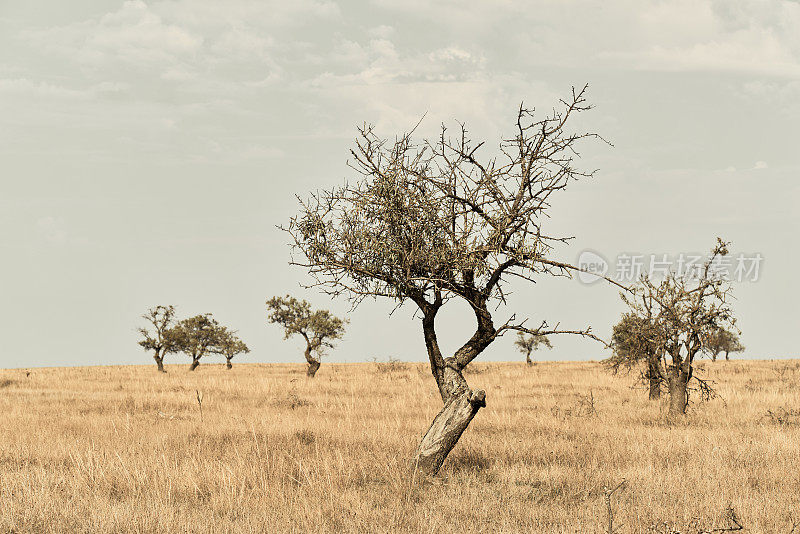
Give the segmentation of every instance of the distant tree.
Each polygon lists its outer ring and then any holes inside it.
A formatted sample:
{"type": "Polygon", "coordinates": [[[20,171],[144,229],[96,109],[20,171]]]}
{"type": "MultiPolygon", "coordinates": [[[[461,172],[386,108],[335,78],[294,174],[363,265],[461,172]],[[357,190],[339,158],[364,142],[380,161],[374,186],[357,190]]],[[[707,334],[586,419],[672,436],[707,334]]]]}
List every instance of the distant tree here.
{"type": "Polygon", "coordinates": [[[659,350],[663,347],[664,339],[664,333],[654,321],[652,315],[652,306],[641,306],[645,316],[641,317],[632,313],[625,313],[620,321],[613,328],[611,348],[614,354],[608,359],[604,363],[615,372],[623,369],[630,370],[635,367],[644,367],[641,377],[649,385],[649,399],[654,400],[660,399],[662,378],[658,370],[660,354],[659,350]]]}
{"type": "Polygon", "coordinates": [[[278,324],[284,328],[284,340],[295,334],[301,335],[306,342],[305,357],[308,364],[307,376],[314,377],[321,364],[321,357],[325,348],[333,348],[333,340],[340,339],[344,334],[346,321],[336,317],[326,310],[320,310],[312,311],[310,304],[304,300],[298,300],[288,295],[284,297],[273,297],[267,301],[267,306],[270,312],[268,319],[270,323],[278,324]]]}
{"type": "Polygon", "coordinates": [[[215,350],[226,358],[226,368],[231,370],[232,366],[231,360],[235,356],[244,353],[249,353],[250,351],[248,347],[238,336],[236,331],[232,331],[223,327],[223,330],[220,334],[220,339],[218,345],[215,350]]]}
{"type": "MultiPolygon", "coordinates": [[[[641,320],[629,322],[629,338],[643,340],[645,345],[651,343],[658,356],[658,364],[653,370],[668,387],[670,398],[669,412],[673,415],[685,413],[689,399],[689,382],[694,376],[702,392],[707,395],[714,393],[709,383],[695,376],[693,372],[693,362],[703,348],[703,340],[716,331],[734,326],[735,322],[729,302],[731,289],[730,282],[717,274],[714,268],[727,253],[729,244],[718,238],[716,246],[712,250],[709,258],[698,272],[676,274],[670,271],[661,282],[656,283],[644,275],[630,294],[621,294],[623,300],[629,307],[629,313],[641,320]]],[[[628,364],[632,366],[639,362],[650,362],[635,341],[634,350],[618,353],[630,360],[628,364]]]]}
{"type": "Polygon", "coordinates": [[[549,339],[544,335],[527,335],[522,332],[518,332],[518,336],[515,341],[515,345],[521,353],[523,353],[526,357],[526,362],[528,366],[532,366],[533,362],[531,358],[531,354],[534,350],[538,350],[540,346],[552,349],[552,345],[549,339]]]}
{"type": "Polygon", "coordinates": [[[189,370],[193,371],[199,366],[201,358],[208,353],[220,353],[221,347],[225,341],[226,330],[209,313],[185,319],[177,323],[173,330],[175,342],[178,350],[190,356],[192,360],[189,370]]]}
{"type": "Polygon", "coordinates": [[[562,102],[551,114],[541,115],[520,105],[515,117],[513,134],[500,141],[497,150],[487,156],[479,152],[485,143],[474,143],[463,124],[452,134],[443,126],[439,136],[416,143],[409,132],[393,139],[379,137],[371,126],[360,127],[349,165],[361,176],[340,187],[320,192],[300,202],[300,213],[291,219],[286,231],[292,236],[297,259],[292,263],[306,267],[318,286],[330,294],[348,296],[355,307],[366,298],[387,297],[399,305],[410,301],[417,307],[430,364],[443,404],[416,450],[414,464],[421,473],[435,474],[485,401],[485,391],[470,389],[462,371],[503,333],[514,330],[534,335],[571,333],[594,337],[589,330],[558,331],[545,324],[530,328],[512,315],[499,326],[493,322],[494,302],[503,302],[510,276],[533,282],[538,276],[567,275],[578,268],[550,257],[556,245],[568,242],[568,237],[554,237],[544,230],[553,196],[577,179],[593,175],[576,166],[579,144],[597,134],[570,131],[567,126],[573,116],[590,108],[584,99],[585,87],[562,102]],[[452,299],[458,299],[474,311],[475,331],[452,356],[442,355],[434,323],[441,308],[452,299]]]}
{"type": "Polygon", "coordinates": [[[731,330],[720,328],[709,333],[703,340],[704,346],[704,350],[708,352],[711,356],[714,362],[720,353],[724,352],[726,361],[729,360],[729,353],[743,352],[746,348],[741,343],[737,334],[731,330]]]}
{"type": "Polygon", "coordinates": [[[175,310],[173,306],[164,306],[160,305],[148,310],[142,317],[151,324],[152,331],[148,328],[139,328],[138,330],[142,337],[138,344],[146,350],[154,351],[153,357],[156,362],[158,371],[166,373],[163,363],[164,358],[167,353],[178,351],[175,341],[173,329],[175,310]]]}

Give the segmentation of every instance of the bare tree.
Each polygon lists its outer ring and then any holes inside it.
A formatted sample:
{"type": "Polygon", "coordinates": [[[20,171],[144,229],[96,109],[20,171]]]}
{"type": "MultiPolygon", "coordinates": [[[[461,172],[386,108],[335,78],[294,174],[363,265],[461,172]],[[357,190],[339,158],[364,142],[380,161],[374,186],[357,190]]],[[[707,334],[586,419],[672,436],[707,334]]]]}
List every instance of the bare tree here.
{"type": "Polygon", "coordinates": [[[515,341],[515,345],[519,351],[526,355],[526,362],[528,366],[532,366],[533,362],[531,358],[531,353],[535,350],[542,346],[552,350],[552,345],[549,339],[544,335],[527,335],[522,332],[518,332],[518,336],[515,341]]]}
{"type": "Polygon", "coordinates": [[[588,109],[582,88],[544,117],[521,105],[516,117],[514,134],[500,143],[498,154],[485,158],[478,154],[484,143],[473,143],[464,124],[452,136],[444,125],[438,138],[415,143],[411,131],[392,141],[379,137],[371,126],[361,126],[349,165],[362,176],[353,182],[300,200],[301,208],[285,230],[293,237],[295,254],[292,263],[306,267],[319,287],[331,295],[346,295],[355,307],[366,297],[388,297],[400,305],[410,301],[417,307],[432,372],[444,404],[416,450],[415,465],[422,473],[435,474],[479,409],[485,405],[485,391],[469,389],[462,370],[504,332],[514,330],[533,335],[570,333],[593,337],[589,329],[567,331],[549,327],[546,322],[530,328],[512,316],[497,327],[492,318],[493,302],[505,302],[504,288],[511,277],[531,281],[542,275],[568,276],[576,267],[550,258],[554,245],[568,242],[568,237],[553,237],[541,227],[548,215],[553,194],[566,188],[571,181],[594,174],[575,167],[579,142],[597,134],[569,132],[565,126],[573,115],[588,109]],[[475,331],[451,357],[443,356],[437,340],[436,319],[443,306],[453,298],[461,299],[471,307],[476,321],[475,331]]]}
{"type": "Polygon", "coordinates": [[[629,371],[634,368],[644,367],[641,377],[647,384],[649,388],[649,400],[656,400],[660,398],[662,379],[658,369],[660,355],[659,351],[663,345],[664,332],[659,330],[660,326],[654,322],[653,313],[653,301],[644,298],[641,309],[644,313],[644,317],[631,313],[625,313],[619,322],[613,328],[611,345],[613,350],[613,355],[603,362],[614,372],[624,369],[629,371]]]}
{"type": "Polygon", "coordinates": [[[231,359],[238,354],[245,354],[250,352],[249,348],[238,336],[238,332],[222,327],[217,346],[214,350],[217,353],[223,355],[226,359],[226,368],[231,370],[232,366],[231,359]]]}
{"type": "Polygon", "coordinates": [[[212,316],[212,314],[208,313],[181,320],[173,329],[175,342],[178,350],[190,356],[192,360],[189,370],[193,371],[199,366],[201,358],[208,353],[219,353],[224,342],[225,330],[212,316]]]}
{"type": "Polygon", "coordinates": [[[334,316],[327,310],[318,310],[312,311],[310,304],[304,300],[298,300],[287,295],[286,297],[273,297],[267,301],[267,306],[270,311],[268,319],[270,323],[278,324],[284,328],[284,340],[295,334],[301,335],[306,342],[305,357],[308,364],[307,375],[313,379],[321,364],[321,357],[325,348],[333,348],[333,340],[340,339],[344,334],[346,321],[334,316]]]}
{"type": "Polygon", "coordinates": [[[719,354],[724,352],[726,361],[729,360],[729,353],[742,352],[745,348],[740,341],[737,333],[724,328],[720,328],[713,331],[706,336],[703,341],[704,350],[711,355],[712,361],[716,361],[719,354]]]}
{"type": "MultiPolygon", "coordinates": [[[[670,415],[685,413],[689,399],[689,382],[693,377],[693,362],[703,348],[703,339],[721,328],[733,327],[735,322],[729,302],[731,289],[730,282],[716,273],[715,267],[721,258],[728,254],[729,244],[718,238],[716,246],[712,250],[709,258],[698,272],[688,273],[668,273],[662,282],[657,283],[644,276],[630,294],[621,294],[622,298],[630,308],[629,313],[641,319],[630,327],[640,327],[633,335],[651,344],[658,356],[657,363],[653,370],[663,382],[667,384],[670,396],[670,415]]],[[[695,376],[701,392],[707,395],[713,393],[709,383],[695,376]]],[[[639,361],[652,361],[641,357],[644,351],[634,350],[629,353],[633,360],[627,363],[632,365],[639,361]]]]}
{"type": "Polygon", "coordinates": [[[152,327],[152,332],[147,328],[139,328],[138,331],[141,335],[144,338],[137,343],[146,350],[152,350],[154,353],[153,357],[156,362],[158,371],[166,373],[163,363],[164,358],[167,353],[177,351],[172,328],[174,322],[175,308],[172,306],[164,306],[160,305],[149,309],[146,313],[142,315],[142,318],[149,322],[152,327]]]}

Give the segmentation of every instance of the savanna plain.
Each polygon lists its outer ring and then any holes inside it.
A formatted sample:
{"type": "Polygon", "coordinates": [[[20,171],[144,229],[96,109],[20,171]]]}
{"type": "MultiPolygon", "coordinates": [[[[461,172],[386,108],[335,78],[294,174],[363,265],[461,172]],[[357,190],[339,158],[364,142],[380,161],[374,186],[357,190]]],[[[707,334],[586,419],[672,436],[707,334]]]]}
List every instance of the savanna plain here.
{"type": "Polygon", "coordinates": [[[235,364],[232,370],[205,364],[190,374],[185,366],[167,365],[168,374],[157,373],[154,366],[0,370],[0,532],[469,532],[596,533],[604,532],[683,533],[721,532],[727,529],[761,533],[800,533],[800,361],[702,361],[697,372],[715,382],[719,396],[702,403],[695,393],[686,416],[669,419],[666,398],[651,402],[633,375],[612,375],[597,362],[471,363],[466,375],[471,387],[486,389],[487,401],[435,478],[414,477],[410,465],[418,441],[442,405],[426,363],[323,364],[315,379],[308,379],[301,364],[235,364]]]}

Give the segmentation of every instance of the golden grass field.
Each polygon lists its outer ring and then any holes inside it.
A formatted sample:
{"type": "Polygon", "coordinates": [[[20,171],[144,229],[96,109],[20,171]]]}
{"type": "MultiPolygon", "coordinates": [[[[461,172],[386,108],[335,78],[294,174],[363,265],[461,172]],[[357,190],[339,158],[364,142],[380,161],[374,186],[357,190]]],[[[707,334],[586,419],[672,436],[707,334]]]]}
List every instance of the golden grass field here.
{"type": "Polygon", "coordinates": [[[779,411],[800,408],[800,362],[704,361],[705,375],[717,381],[721,399],[692,404],[684,420],[669,422],[665,403],[648,403],[644,389],[634,389],[634,376],[611,376],[597,363],[545,362],[528,369],[523,363],[477,364],[467,377],[472,387],[486,389],[487,401],[436,478],[410,483],[410,457],[441,403],[426,364],[323,364],[315,380],[306,379],[302,364],[235,364],[232,371],[205,363],[193,374],[174,364],[164,376],[150,366],[71,368],[0,371],[0,532],[410,532],[429,533],[484,532],[581,533],[606,532],[608,522],[603,488],[627,481],[612,497],[615,532],[702,532],[731,526],[726,509],[731,506],[748,533],[789,533],[800,520],[800,418],[779,411]],[[201,418],[196,391],[203,395],[201,418]]]}

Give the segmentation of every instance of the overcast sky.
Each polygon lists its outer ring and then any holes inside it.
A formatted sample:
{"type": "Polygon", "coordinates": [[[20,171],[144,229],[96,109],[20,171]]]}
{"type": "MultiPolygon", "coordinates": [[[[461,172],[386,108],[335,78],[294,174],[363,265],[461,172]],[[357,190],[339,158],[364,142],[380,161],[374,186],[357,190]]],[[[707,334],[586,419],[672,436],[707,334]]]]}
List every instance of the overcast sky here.
{"type": "MultiPolygon", "coordinates": [[[[487,158],[502,135],[511,133],[520,101],[547,111],[575,85],[590,84],[588,99],[597,107],[580,118],[580,126],[600,133],[615,145],[587,145],[582,164],[599,170],[594,179],[577,183],[553,204],[551,227],[577,239],[557,252],[567,262],[589,248],[613,262],[621,254],[684,254],[708,251],[717,235],[732,241],[734,254],[761,254],[759,280],[736,283],[736,309],[748,358],[797,356],[794,334],[800,324],[797,282],[799,214],[800,3],[793,1],[464,1],[376,0],[369,2],[200,0],[51,2],[0,0],[0,330],[0,367],[136,363],[152,362],[136,344],[140,313],[157,304],[174,304],[182,316],[208,312],[239,331],[252,350],[249,361],[302,361],[299,340],[283,342],[279,328],[266,324],[265,298],[290,292],[344,315],[350,306],[298,286],[308,279],[302,269],[289,266],[288,237],[276,229],[298,209],[294,195],[336,185],[353,176],[346,164],[356,125],[371,121],[387,137],[408,130],[427,112],[420,134],[435,132],[441,122],[464,121],[475,137],[487,140],[487,158]]],[[[515,282],[510,304],[496,312],[500,323],[511,313],[607,335],[624,308],[614,287],[558,278],[530,286],[515,282]]],[[[408,308],[389,316],[391,303],[366,301],[350,315],[351,327],[329,361],[360,361],[371,358],[425,359],[420,326],[408,308]]],[[[474,324],[462,308],[448,305],[441,321],[445,349],[452,350],[470,335],[474,324]]],[[[604,356],[596,342],[558,337],[544,359],[590,359],[604,356]]],[[[487,350],[483,360],[517,360],[509,335],[487,350]]]]}

